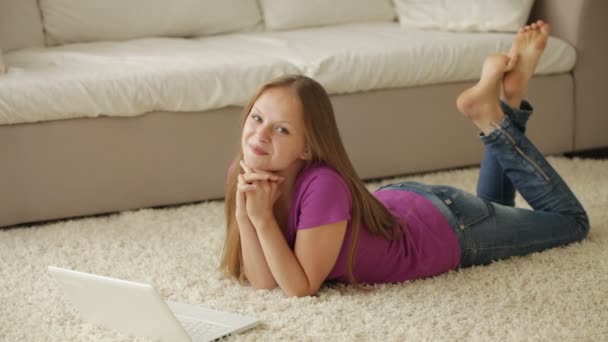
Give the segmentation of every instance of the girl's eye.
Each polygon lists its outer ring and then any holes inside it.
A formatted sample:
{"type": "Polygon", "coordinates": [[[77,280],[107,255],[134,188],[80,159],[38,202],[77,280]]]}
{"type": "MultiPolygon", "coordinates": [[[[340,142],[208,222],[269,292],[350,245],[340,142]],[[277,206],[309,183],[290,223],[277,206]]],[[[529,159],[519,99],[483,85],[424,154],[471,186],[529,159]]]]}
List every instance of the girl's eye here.
{"type": "Polygon", "coordinates": [[[261,122],[262,120],[260,116],[255,114],[252,114],[251,117],[254,121],[261,122]]]}
{"type": "Polygon", "coordinates": [[[277,129],[277,133],[278,132],[282,134],[289,134],[289,131],[286,129],[282,127],[278,127],[277,129]]]}

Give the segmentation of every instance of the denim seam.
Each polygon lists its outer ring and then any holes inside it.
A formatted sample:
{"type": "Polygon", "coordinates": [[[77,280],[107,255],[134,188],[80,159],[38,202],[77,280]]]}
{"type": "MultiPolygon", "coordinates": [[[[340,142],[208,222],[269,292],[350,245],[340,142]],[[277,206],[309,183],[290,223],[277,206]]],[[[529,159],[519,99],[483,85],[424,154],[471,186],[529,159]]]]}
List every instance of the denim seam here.
{"type": "Polygon", "coordinates": [[[547,182],[550,182],[551,179],[549,177],[535,161],[530,157],[525,154],[518,146],[514,138],[504,129],[499,125],[492,123],[503,135],[509,141],[511,145],[516,151],[519,154],[531,164],[535,168],[538,173],[540,173],[547,182]]]}

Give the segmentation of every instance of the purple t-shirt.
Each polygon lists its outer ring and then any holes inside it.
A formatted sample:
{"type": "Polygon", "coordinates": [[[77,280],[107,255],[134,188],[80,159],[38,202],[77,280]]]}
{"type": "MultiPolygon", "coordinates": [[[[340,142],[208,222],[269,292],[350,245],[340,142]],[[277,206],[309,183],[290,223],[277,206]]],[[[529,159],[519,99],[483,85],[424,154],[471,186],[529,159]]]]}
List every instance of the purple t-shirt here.
{"type": "MultiPolygon", "coordinates": [[[[458,267],[460,260],[460,248],[456,235],[446,219],[430,200],[413,192],[398,190],[383,189],[374,193],[375,197],[387,207],[398,220],[406,222],[406,230],[402,239],[392,241],[369,233],[363,224],[360,230],[355,259],[354,274],[358,283],[376,284],[397,282],[433,276],[458,267]]],[[[352,231],[351,222],[351,195],[343,178],[334,170],[328,166],[316,164],[303,169],[296,179],[289,216],[289,223],[284,231],[284,235],[290,247],[294,249],[297,231],[312,228],[345,220],[349,221],[345,237],[336,263],[327,279],[349,284],[347,263],[352,231]]]]}

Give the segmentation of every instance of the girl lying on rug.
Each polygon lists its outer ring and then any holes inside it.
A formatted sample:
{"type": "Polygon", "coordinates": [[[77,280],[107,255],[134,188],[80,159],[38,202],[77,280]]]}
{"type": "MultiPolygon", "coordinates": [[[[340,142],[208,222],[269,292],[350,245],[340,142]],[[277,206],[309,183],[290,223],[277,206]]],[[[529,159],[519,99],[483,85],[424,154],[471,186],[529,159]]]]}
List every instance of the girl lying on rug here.
{"type": "Polygon", "coordinates": [[[320,84],[304,76],[285,76],[263,85],[244,110],[241,149],[229,173],[225,205],[227,229],[221,268],[242,281],[247,279],[253,287],[271,289],[279,286],[288,297],[314,295],[325,281],[374,284],[399,282],[433,276],[456,268],[483,264],[517,255],[522,255],[582,240],[588,235],[589,221],[586,212],[568,186],[524,134],[532,108],[522,97],[547,42],[550,26],[540,21],[519,30],[508,54],[490,55],[484,62],[480,81],[457,98],[457,108],[481,130],[480,138],[485,147],[476,196],[452,187],[406,182],[385,186],[371,194],[357,175],[346,153],[338,132],[330,99],[320,84]],[[534,210],[514,208],[515,188],[534,210]]]}

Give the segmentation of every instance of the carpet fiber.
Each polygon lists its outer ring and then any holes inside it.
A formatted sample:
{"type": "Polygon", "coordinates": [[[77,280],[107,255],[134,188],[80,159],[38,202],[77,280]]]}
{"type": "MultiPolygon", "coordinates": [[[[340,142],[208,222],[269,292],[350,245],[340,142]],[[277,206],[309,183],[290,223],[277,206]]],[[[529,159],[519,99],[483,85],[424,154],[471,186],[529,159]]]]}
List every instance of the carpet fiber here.
{"type": "MultiPolygon", "coordinates": [[[[327,285],[314,297],[286,298],[280,290],[253,290],[221,277],[217,269],[224,234],[222,202],[203,203],[163,209],[148,209],[0,231],[0,341],[129,341],[133,338],[100,328],[82,321],[78,314],[61,296],[57,284],[45,271],[48,264],[130,280],[153,283],[165,299],[193,303],[203,303],[209,307],[258,316],[263,321],[262,325],[230,340],[280,341],[295,340],[315,341],[320,340],[420,340],[445,341],[480,340],[484,341],[559,340],[605,341],[608,335],[608,160],[549,158],[551,162],[570,185],[588,211],[592,225],[589,238],[583,242],[483,266],[453,271],[433,278],[397,284],[373,286],[371,291],[359,291],[348,286],[327,285]]],[[[435,184],[448,184],[474,192],[478,169],[473,168],[404,178],[435,184]]],[[[370,190],[389,182],[369,184],[370,190]]]]}

